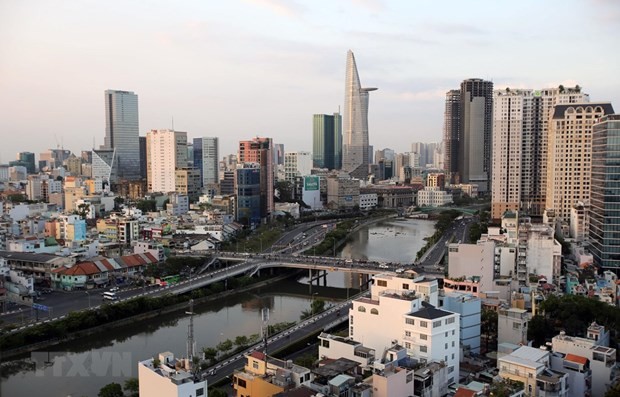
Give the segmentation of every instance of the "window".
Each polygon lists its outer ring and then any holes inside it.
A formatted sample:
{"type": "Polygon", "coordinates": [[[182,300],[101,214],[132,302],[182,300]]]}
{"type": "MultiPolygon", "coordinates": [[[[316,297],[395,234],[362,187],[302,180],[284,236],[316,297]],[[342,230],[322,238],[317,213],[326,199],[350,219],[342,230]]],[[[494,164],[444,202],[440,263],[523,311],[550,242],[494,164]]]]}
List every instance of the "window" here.
{"type": "Polygon", "coordinates": [[[405,331],[405,335],[406,337],[410,337],[411,335],[411,331],[405,331]]]}
{"type": "Polygon", "coordinates": [[[376,308],[372,308],[370,312],[370,313],[374,315],[378,315],[379,313],[377,309],[376,308]]]}
{"type": "Polygon", "coordinates": [[[411,344],[409,342],[405,342],[405,348],[407,349],[411,349],[411,344]]]}
{"type": "Polygon", "coordinates": [[[403,290],[407,290],[409,289],[409,285],[405,283],[402,284],[402,288],[403,290]]]}
{"type": "Polygon", "coordinates": [[[363,306],[359,306],[358,309],[359,312],[366,312],[366,308],[363,306]]]}
{"type": "Polygon", "coordinates": [[[420,346],[420,352],[422,352],[426,353],[427,351],[427,346],[420,346]]]}
{"type": "Polygon", "coordinates": [[[428,322],[426,321],[420,321],[420,327],[427,328],[428,326],[428,322]]]}
{"type": "Polygon", "coordinates": [[[322,347],[329,348],[330,346],[329,340],[322,340],[322,347]]]}
{"type": "Polygon", "coordinates": [[[439,321],[434,321],[433,324],[433,328],[441,327],[442,323],[440,319],[439,321]]]}
{"type": "Polygon", "coordinates": [[[455,347],[455,341],[452,341],[452,345],[451,343],[452,347],[455,347]]]}
{"type": "Polygon", "coordinates": [[[253,361],[252,364],[252,365],[254,369],[258,369],[259,367],[259,365],[257,361],[253,361]]]}
{"type": "Polygon", "coordinates": [[[238,386],[242,388],[246,388],[246,381],[243,379],[241,379],[237,378],[237,382],[238,386]]]}
{"type": "Polygon", "coordinates": [[[420,339],[423,340],[427,340],[427,338],[428,338],[426,334],[420,334],[420,339]]]}
{"type": "Polygon", "coordinates": [[[204,395],[204,388],[200,388],[196,390],[196,396],[199,397],[204,395]]]}
{"type": "Polygon", "coordinates": [[[406,324],[411,325],[415,325],[415,323],[414,319],[410,318],[406,318],[406,324]]]}
{"type": "Polygon", "coordinates": [[[513,322],[513,329],[519,329],[521,328],[521,324],[518,322],[513,322]]]}
{"type": "MultiPolygon", "coordinates": [[[[448,343],[445,343],[445,349],[448,349],[448,343]]],[[[447,361],[447,360],[446,359],[446,361],[447,361]]]]}
{"type": "Polygon", "coordinates": [[[378,280],[377,282],[377,286],[383,287],[387,287],[387,281],[385,280],[378,280]]]}
{"type": "Polygon", "coordinates": [[[351,323],[349,324],[353,324],[354,315],[353,317],[351,314],[350,318],[349,322],[351,323]]]}
{"type": "Polygon", "coordinates": [[[447,324],[445,325],[450,324],[451,324],[455,322],[455,318],[453,317],[449,317],[451,318],[446,319],[445,323],[447,324]]]}

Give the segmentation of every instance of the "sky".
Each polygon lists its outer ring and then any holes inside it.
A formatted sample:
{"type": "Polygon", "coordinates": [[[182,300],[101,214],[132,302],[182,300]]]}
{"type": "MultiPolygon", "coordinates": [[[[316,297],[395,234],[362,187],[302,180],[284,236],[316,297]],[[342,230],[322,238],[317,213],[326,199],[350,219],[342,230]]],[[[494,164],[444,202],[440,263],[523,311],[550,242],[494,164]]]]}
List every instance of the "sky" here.
{"type": "Polygon", "coordinates": [[[275,143],[284,143],[286,151],[312,150],[312,114],[330,114],[343,107],[346,53],[350,48],[355,54],[362,86],[380,88],[370,94],[369,139],[375,149],[392,148],[399,152],[409,151],[412,142],[436,142],[442,139],[445,91],[457,88],[464,78],[492,79],[496,88],[538,88],[580,85],[593,101],[610,101],[620,110],[620,0],[421,1],[355,0],[231,0],[221,1],[105,0],[1,0],[0,11],[0,164],[14,159],[19,151],[39,152],[60,146],[77,153],[101,146],[105,134],[104,91],[110,89],[134,91],[139,97],[140,136],[151,129],[170,128],[188,132],[188,137],[219,136],[221,156],[236,152],[237,141],[258,136],[272,137],[275,143]]]}

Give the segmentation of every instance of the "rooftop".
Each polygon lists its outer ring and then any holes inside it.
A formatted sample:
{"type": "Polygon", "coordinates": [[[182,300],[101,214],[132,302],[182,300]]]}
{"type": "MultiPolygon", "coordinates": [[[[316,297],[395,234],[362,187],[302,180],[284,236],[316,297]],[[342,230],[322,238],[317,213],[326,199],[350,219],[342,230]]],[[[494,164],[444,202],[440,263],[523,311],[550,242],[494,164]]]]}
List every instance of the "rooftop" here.
{"type": "Polygon", "coordinates": [[[446,311],[439,309],[437,309],[430,305],[423,305],[424,307],[417,311],[409,313],[410,316],[432,320],[445,317],[454,315],[454,313],[446,311]]]}

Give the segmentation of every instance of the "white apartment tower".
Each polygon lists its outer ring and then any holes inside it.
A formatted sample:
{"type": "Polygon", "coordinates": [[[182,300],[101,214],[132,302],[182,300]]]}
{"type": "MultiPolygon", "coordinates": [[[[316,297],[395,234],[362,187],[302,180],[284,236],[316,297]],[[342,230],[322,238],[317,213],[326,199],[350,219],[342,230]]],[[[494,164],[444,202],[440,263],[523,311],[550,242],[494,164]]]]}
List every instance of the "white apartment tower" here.
{"type": "Polygon", "coordinates": [[[285,152],[284,162],[285,174],[285,180],[294,184],[296,177],[310,175],[312,167],[312,155],[310,152],[300,151],[298,152],[285,152]]]}
{"type": "Polygon", "coordinates": [[[161,129],[163,130],[152,130],[148,132],[146,141],[147,145],[147,180],[149,192],[160,192],[167,193],[175,191],[175,186],[176,169],[186,167],[187,163],[187,133],[173,130],[161,129]]]}
{"type": "Polygon", "coordinates": [[[600,118],[605,115],[614,113],[612,105],[608,103],[580,103],[582,104],[555,105],[550,121],[548,137],[546,192],[545,210],[553,210],[556,217],[566,222],[570,219],[571,210],[578,202],[589,206],[592,157],[592,126],[600,118]]]}
{"type": "Polygon", "coordinates": [[[493,91],[493,112],[492,167],[493,171],[492,190],[492,218],[499,220],[504,212],[521,210],[530,215],[541,216],[545,209],[545,199],[548,155],[547,144],[549,128],[549,120],[555,105],[589,102],[589,96],[581,92],[577,85],[575,88],[549,88],[540,90],[524,89],[509,89],[493,91]]]}

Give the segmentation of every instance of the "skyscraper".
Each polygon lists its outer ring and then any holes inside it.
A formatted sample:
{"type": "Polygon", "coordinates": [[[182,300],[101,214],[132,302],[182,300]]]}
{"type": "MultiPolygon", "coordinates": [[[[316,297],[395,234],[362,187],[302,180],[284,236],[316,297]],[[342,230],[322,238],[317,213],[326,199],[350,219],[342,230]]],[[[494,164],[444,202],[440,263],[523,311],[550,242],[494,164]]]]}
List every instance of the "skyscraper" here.
{"type": "Polygon", "coordinates": [[[460,136],[459,144],[458,171],[461,183],[478,184],[478,192],[488,192],[490,188],[489,183],[491,179],[491,162],[493,91],[493,83],[480,79],[468,79],[461,82],[460,99],[460,126],[459,130],[460,136]]]}
{"type": "MultiPolygon", "coordinates": [[[[552,210],[558,219],[569,222],[571,208],[578,203],[589,204],[592,172],[592,126],[597,119],[614,112],[610,103],[583,103],[581,104],[572,104],[556,105],[553,109],[553,113],[549,128],[547,163],[546,192],[546,210],[552,210]]],[[[613,171],[601,169],[599,163],[598,178],[606,171],[613,171]]]]}
{"type": "Polygon", "coordinates": [[[116,149],[116,165],[118,169],[117,174],[119,178],[130,179],[139,179],[141,175],[140,166],[139,132],[138,111],[138,96],[132,92],[113,90],[105,90],[105,103],[106,133],[102,149],[116,149]]]}
{"type": "Polygon", "coordinates": [[[258,163],[260,167],[260,184],[261,218],[269,218],[274,210],[274,176],[273,153],[273,144],[271,138],[261,138],[257,137],[251,140],[243,141],[239,141],[238,163],[258,163]]]}
{"type": "Polygon", "coordinates": [[[448,176],[449,181],[456,183],[458,178],[458,168],[459,144],[461,136],[460,130],[461,108],[461,90],[451,90],[446,93],[444,116],[444,169],[448,176]]]}
{"type": "Polygon", "coordinates": [[[204,137],[202,138],[194,138],[193,143],[193,160],[194,168],[198,169],[201,175],[202,187],[206,187],[215,185],[218,183],[219,175],[219,152],[218,137],[204,137]]]}
{"type": "Polygon", "coordinates": [[[167,193],[176,191],[176,183],[175,181],[177,169],[187,168],[187,133],[178,131],[164,129],[162,130],[152,130],[148,132],[146,137],[147,151],[147,180],[149,192],[158,192],[167,193]]]}
{"type": "Polygon", "coordinates": [[[343,155],[342,169],[353,177],[363,179],[367,177],[369,173],[369,159],[371,155],[369,147],[368,116],[369,92],[378,88],[362,88],[361,85],[353,52],[349,50],[347,54],[345,89],[343,155]]]}
{"type": "Polygon", "coordinates": [[[616,270],[620,269],[620,254],[617,249],[620,239],[620,207],[617,203],[620,192],[620,187],[617,181],[620,152],[620,115],[615,114],[603,117],[593,126],[592,135],[591,199],[590,206],[589,232],[590,246],[596,264],[604,268],[616,270]]]}
{"type": "Polygon", "coordinates": [[[332,115],[316,114],[313,117],[313,165],[315,168],[340,169],[342,166],[342,116],[337,112],[332,115]]]}
{"type": "Polygon", "coordinates": [[[494,94],[493,109],[492,167],[493,171],[492,189],[492,219],[499,220],[506,210],[514,211],[518,210],[530,216],[542,216],[545,209],[546,175],[548,153],[547,146],[549,118],[555,105],[588,102],[588,95],[581,92],[579,87],[563,88],[527,89],[514,89],[496,90],[494,94]]]}

